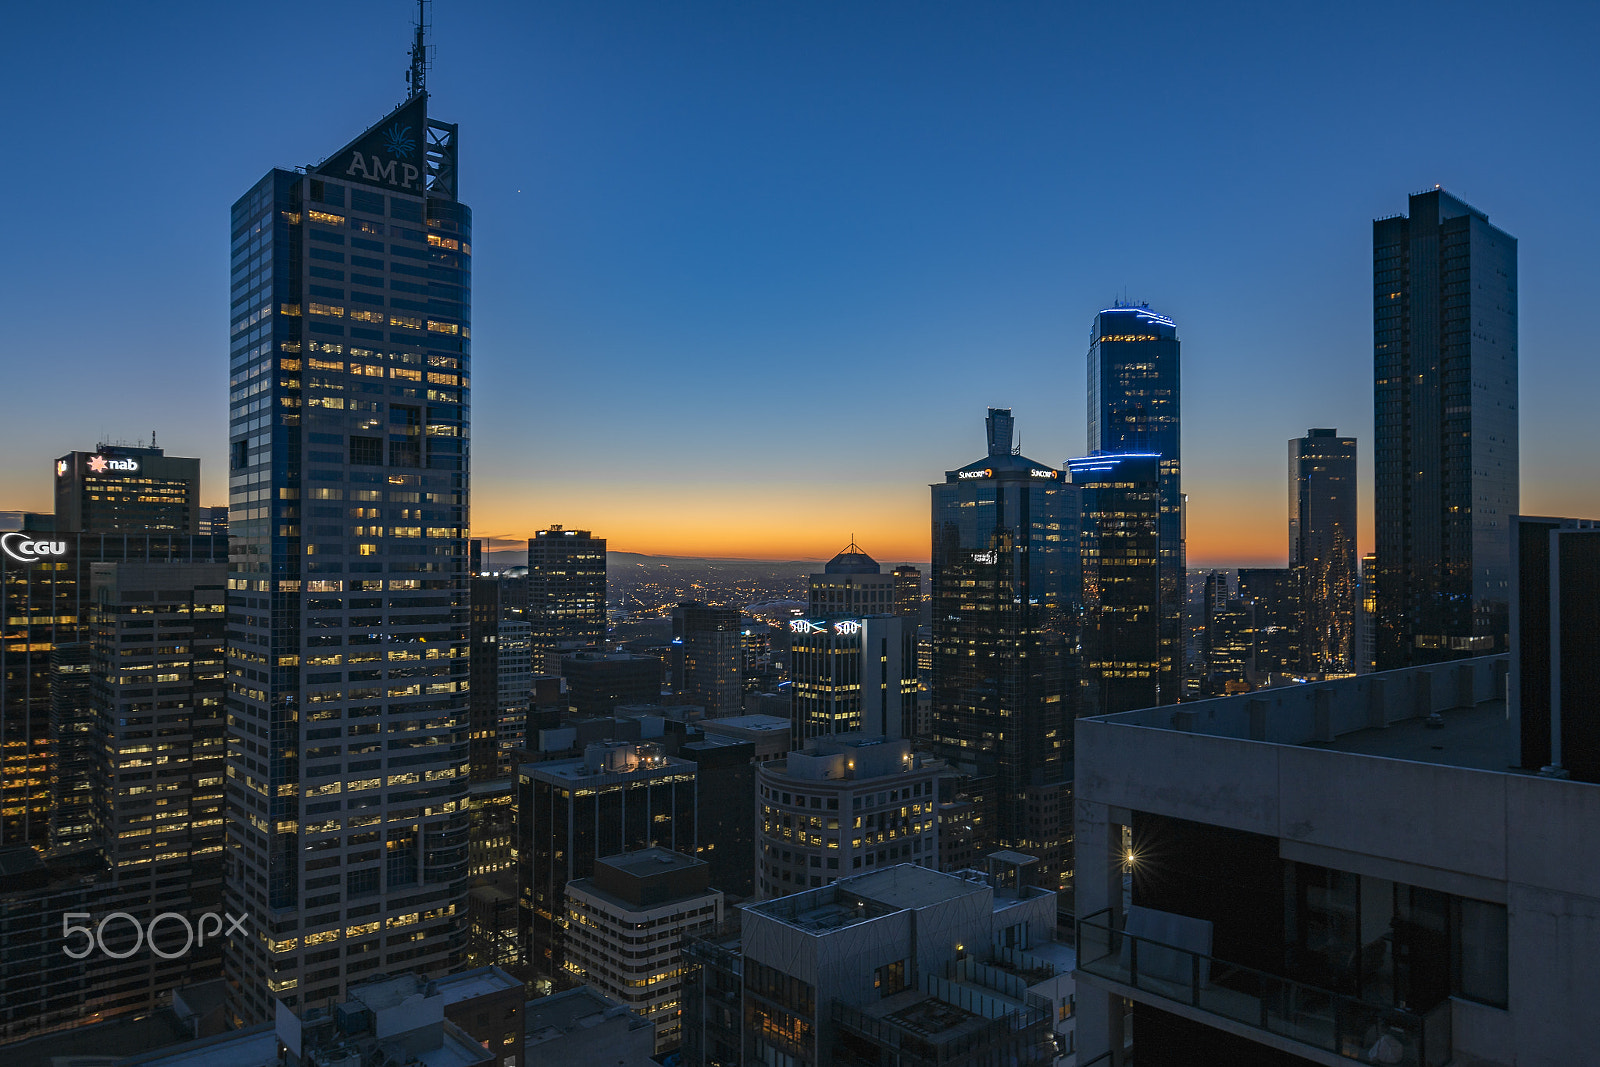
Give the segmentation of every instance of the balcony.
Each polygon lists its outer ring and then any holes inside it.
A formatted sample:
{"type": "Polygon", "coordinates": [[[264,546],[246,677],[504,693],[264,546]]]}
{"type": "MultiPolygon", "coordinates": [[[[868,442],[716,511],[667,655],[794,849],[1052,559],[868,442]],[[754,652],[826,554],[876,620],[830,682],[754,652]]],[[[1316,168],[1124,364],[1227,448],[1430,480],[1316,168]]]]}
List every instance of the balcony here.
{"type": "Polygon", "coordinates": [[[1305,1056],[1305,1046],[1323,1053],[1318,1062],[1399,1065],[1403,1067],[1441,1067],[1451,1059],[1451,1017],[1448,999],[1426,1014],[1376,1004],[1126,932],[1121,918],[1104,909],[1076,921],[1079,971],[1148,996],[1134,998],[1161,1006],[1160,1001],[1209,1016],[1236,1024],[1219,1028],[1237,1031],[1240,1026],[1274,1035],[1285,1041],[1265,1042],[1305,1056]]]}

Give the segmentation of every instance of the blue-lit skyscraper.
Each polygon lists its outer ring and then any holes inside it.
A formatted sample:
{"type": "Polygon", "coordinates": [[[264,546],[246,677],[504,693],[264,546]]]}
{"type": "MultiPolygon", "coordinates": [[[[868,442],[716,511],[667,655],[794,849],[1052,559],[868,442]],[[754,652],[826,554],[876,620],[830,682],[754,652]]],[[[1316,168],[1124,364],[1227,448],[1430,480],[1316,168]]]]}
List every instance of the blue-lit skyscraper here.
{"type": "Polygon", "coordinates": [[[1172,678],[1174,684],[1161,686],[1160,700],[1164,703],[1178,700],[1178,671],[1182,661],[1186,563],[1181,465],[1180,346],[1173,321],[1143,306],[1115,306],[1099,312],[1092,328],[1088,358],[1088,448],[1091,454],[1155,454],[1159,459],[1158,579],[1160,583],[1157,619],[1161,673],[1172,678]]]}
{"type": "Polygon", "coordinates": [[[932,487],[932,615],[933,661],[932,729],[935,752],[972,779],[991,780],[995,802],[994,844],[1040,857],[1042,877],[1051,888],[1069,867],[1071,808],[1065,801],[1071,770],[1071,741],[1076,683],[1068,636],[1076,631],[1078,493],[1055,467],[1022,457],[1013,448],[1010,409],[989,409],[987,455],[950,472],[932,487]]]}
{"type": "Polygon", "coordinates": [[[456,196],[456,127],[430,119],[421,77],[419,30],[410,95],[399,107],[314,169],[271,171],[233,205],[232,272],[228,752],[228,911],[250,915],[248,933],[230,938],[225,965],[240,1014],[249,1021],[271,1020],[275,997],[299,1009],[341,998],[349,981],[396,970],[441,971],[461,963],[465,947],[468,811],[468,467],[471,214],[456,196]]]}

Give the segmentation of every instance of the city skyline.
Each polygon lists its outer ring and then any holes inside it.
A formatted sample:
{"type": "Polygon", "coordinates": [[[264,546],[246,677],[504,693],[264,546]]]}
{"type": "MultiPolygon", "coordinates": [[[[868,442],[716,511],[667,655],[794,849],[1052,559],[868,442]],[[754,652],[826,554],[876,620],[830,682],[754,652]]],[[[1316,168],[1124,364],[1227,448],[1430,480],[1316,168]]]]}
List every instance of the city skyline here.
{"type": "MultiPolygon", "coordinates": [[[[474,536],[518,539],[554,522],[595,530],[619,550],[678,556],[826,560],[853,532],[881,560],[927,560],[924,459],[963,439],[984,404],[1014,408],[1030,455],[1061,464],[1083,440],[1083,322],[1124,295],[1175,319],[1187,343],[1185,466],[1190,566],[1283,565],[1281,441],[1311,425],[1337,425],[1361,442],[1359,550],[1372,549],[1369,221],[1404,210],[1404,195],[1440,182],[1523,242],[1523,511],[1592,514],[1600,497],[1572,437],[1600,370],[1557,332],[1567,307],[1600,281],[1586,248],[1600,222],[1586,205],[1553,204],[1544,189],[1593,165],[1594,147],[1565,136],[1597,75],[1561,53],[1585,38],[1581,11],[1554,44],[1526,24],[1478,12],[1438,26],[1437,60],[1402,54],[1398,34],[1369,40],[1362,14],[1292,14],[1229,25],[1172,8],[1139,27],[1157,47],[1187,39],[1168,66],[1066,50],[1071,41],[1118,24],[1113,16],[1028,7],[1001,23],[957,11],[918,21],[903,7],[772,12],[539,9],[439,5],[439,107],[474,124],[472,177],[464,191],[504,235],[477,247],[480,369],[474,536]],[[1383,99],[1421,76],[1462,103],[1414,130],[1380,122],[1383,99]],[[1503,77],[1481,86],[1454,56],[1478,54],[1492,38],[1503,77]],[[861,386],[812,413],[805,386],[852,374],[861,386]],[[600,389],[594,405],[538,406],[538,395],[600,389]],[[974,379],[998,356],[1019,375],[991,386],[974,379]],[[1480,121],[1504,131],[1494,152],[1473,134],[1480,121]],[[1154,160],[1181,155],[1181,180],[1154,160]]],[[[64,363],[81,367],[73,412],[63,418],[44,405],[7,413],[0,497],[6,508],[50,510],[49,459],[93,439],[135,440],[155,429],[169,453],[203,458],[203,505],[223,502],[227,460],[216,359],[227,332],[216,250],[231,199],[267,160],[290,166],[399,102],[407,30],[400,6],[366,3],[317,12],[318,35],[221,11],[186,19],[181,5],[148,17],[109,8],[92,26],[68,26],[66,11],[25,10],[17,31],[37,43],[9,71],[61,178],[36,189],[4,281],[29,316],[9,317],[6,348],[43,357],[12,361],[12,390],[42,392],[64,363]],[[234,91],[236,70],[261,69],[292,40],[318,79],[285,85],[272,102],[234,91]],[[154,138],[138,123],[89,126],[97,102],[112,84],[139,87],[166,120],[154,138]],[[169,172],[189,175],[173,225],[130,224],[169,172]],[[125,177],[83,195],[114,157],[125,177]],[[310,116],[292,127],[268,121],[279,105],[310,116]],[[169,62],[134,65],[144,43],[169,62]],[[195,79],[216,81],[217,94],[193,94],[195,79]]]]}

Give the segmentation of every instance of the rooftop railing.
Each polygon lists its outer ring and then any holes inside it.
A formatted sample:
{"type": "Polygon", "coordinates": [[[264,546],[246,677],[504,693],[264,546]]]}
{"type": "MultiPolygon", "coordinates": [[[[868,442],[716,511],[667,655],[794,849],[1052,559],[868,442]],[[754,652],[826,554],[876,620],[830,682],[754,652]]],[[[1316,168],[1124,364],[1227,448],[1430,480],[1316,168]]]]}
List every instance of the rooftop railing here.
{"type": "Polygon", "coordinates": [[[1451,1058],[1451,1017],[1448,999],[1427,1013],[1387,1007],[1123,931],[1122,922],[1108,908],[1077,920],[1078,970],[1110,981],[1363,1064],[1383,1064],[1404,1067],[1443,1067],[1451,1058]]]}

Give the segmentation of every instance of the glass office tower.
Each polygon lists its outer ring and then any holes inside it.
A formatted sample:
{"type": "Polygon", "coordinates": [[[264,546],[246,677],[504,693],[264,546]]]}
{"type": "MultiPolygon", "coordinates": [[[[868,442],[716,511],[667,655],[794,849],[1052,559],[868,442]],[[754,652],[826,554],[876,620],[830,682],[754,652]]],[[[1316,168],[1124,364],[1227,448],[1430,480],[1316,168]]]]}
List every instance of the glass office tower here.
{"type": "Polygon", "coordinates": [[[1161,626],[1162,595],[1171,583],[1171,557],[1159,552],[1163,456],[1155,453],[1102,453],[1068,461],[1072,481],[1081,495],[1084,626],[1083,643],[1084,714],[1111,714],[1177,701],[1179,684],[1178,647],[1167,642],[1161,626]]]}
{"type": "Polygon", "coordinates": [[[1410,196],[1409,214],[1373,222],[1374,290],[1375,523],[1378,669],[1382,670],[1507,650],[1509,629],[1510,521],[1519,509],[1517,239],[1490,224],[1486,215],[1437,188],[1410,196]]]}
{"type": "Polygon", "coordinates": [[[1174,684],[1161,686],[1162,702],[1175,702],[1179,697],[1176,672],[1183,655],[1186,559],[1181,472],[1180,345],[1173,321],[1142,306],[1116,306],[1099,312],[1092,329],[1088,362],[1088,448],[1091,454],[1156,454],[1159,458],[1159,644],[1162,661],[1171,660],[1174,684]]]}
{"type": "Polygon", "coordinates": [[[1039,857],[1041,884],[1054,888],[1069,869],[1070,805],[1061,803],[1071,774],[1071,742],[1075,684],[1067,636],[1076,612],[1078,491],[1066,483],[1060,469],[1020,456],[1013,448],[1010,409],[989,409],[987,455],[945,474],[945,481],[932,485],[933,741],[936,753],[966,776],[995,781],[996,845],[1039,857]]]}
{"type": "Polygon", "coordinates": [[[296,1007],[338,999],[352,980],[399,969],[444,970],[462,961],[466,940],[468,727],[468,472],[471,213],[456,197],[456,127],[430,119],[418,77],[406,102],[314,169],[271,171],[232,207],[228,808],[228,910],[250,915],[246,933],[229,941],[225,966],[240,1017],[252,1022],[272,1019],[274,997],[296,1007]]]}

